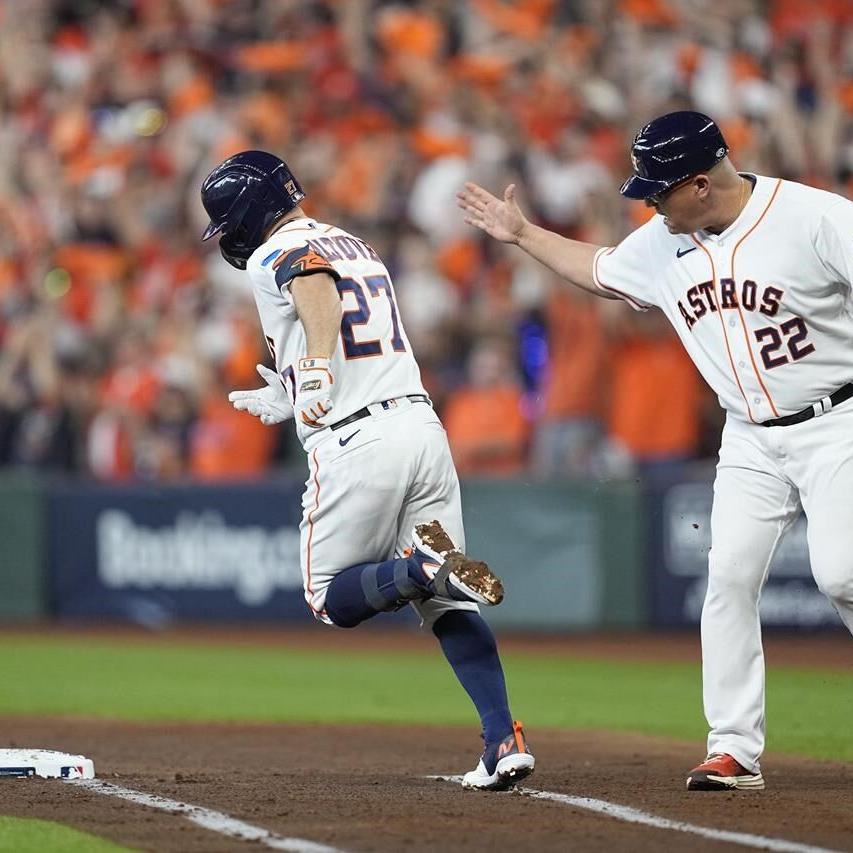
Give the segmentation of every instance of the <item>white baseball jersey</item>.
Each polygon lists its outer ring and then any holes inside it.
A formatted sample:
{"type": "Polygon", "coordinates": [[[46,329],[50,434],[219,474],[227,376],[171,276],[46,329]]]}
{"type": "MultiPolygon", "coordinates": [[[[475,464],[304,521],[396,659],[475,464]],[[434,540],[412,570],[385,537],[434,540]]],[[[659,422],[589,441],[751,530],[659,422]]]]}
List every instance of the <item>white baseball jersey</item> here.
{"type": "Polygon", "coordinates": [[[738,218],[722,234],[671,235],[658,215],[616,247],[596,252],[593,276],[598,287],[623,297],[637,309],[658,305],[674,325],[693,360],[728,412],[715,478],[708,588],[702,612],[703,693],[709,727],[708,753],[730,753],[747,769],[757,773],[764,746],[764,666],[758,615],[759,596],[775,550],[783,534],[804,508],[808,519],[809,554],[813,576],[851,631],[853,624],[853,400],[814,409],[819,416],[799,423],[765,428],[762,422],[801,411],[853,380],[853,203],[839,196],[789,181],[756,176],[753,194],[738,218]]]}
{"type": "MultiPolygon", "coordinates": [[[[389,559],[411,546],[414,525],[438,518],[458,547],[464,548],[460,490],[445,432],[431,405],[427,405],[419,371],[400,318],[390,277],[379,256],[368,244],[340,229],[301,217],[287,223],[253,253],[247,264],[264,334],[292,401],[295,396],[295,370],[299,359],[306,355],[304,330],[296,312],[289,284],[297,276],[326,271],[335,279],[343,307],[340,335],[331,361],[333,410],[329,420],[334,424],[365,408],[370,413],[337,430],[311,428],[296,420],[297,432],[308,454],[309,474],[304,492],[301,530],[301,562],[306,602],[317,619],[330,622],[324,608],[327,587],[338,573],[353,565],[389,559]],[[412,401],[408,395],[421,395],[425,399],[412,401]]],[[[476,604],[438,597],[411,604],[427,625],[449,610],[477,610],[476,604]]]]}
{"type": "MultiPolygon", "coordinates": [[[[291,399],[295,398],[295,370],[299,359],[306,356],[306,338],[289,289],[294,277],[324,271],[334,277],[342,302],[343,314],[339,339],[331,360],[331,370],[335,380],[332,392],[334,407],[330,419],[334,424],[370,404],[411,394],[425,394],[419,371],[397,310],[396,300],[389,273],[377,253],[365,242],[334,226],[323,224],[307,217],[288,221],[254,252],[247,264],[264,335],[291,399]]],[[[320,432],[296,420],[296,428],[303,445],[320,432]]]]}
{"type": "Polygon", "coordinates": [[[736,220],[719,236],[703,232],[673,236],[657,215],[614,248],[601,249],[594,258],[593,273],[597,286],[622,297],[637,309],[659,306],[673,324],[699,371],[718,395],[722,406],[731,414],[753,424],[794,413],[827,396],[853,378],[853,203],[837,195],[789,181],[754,176],[756,184],[750,200],[736,220]]]}

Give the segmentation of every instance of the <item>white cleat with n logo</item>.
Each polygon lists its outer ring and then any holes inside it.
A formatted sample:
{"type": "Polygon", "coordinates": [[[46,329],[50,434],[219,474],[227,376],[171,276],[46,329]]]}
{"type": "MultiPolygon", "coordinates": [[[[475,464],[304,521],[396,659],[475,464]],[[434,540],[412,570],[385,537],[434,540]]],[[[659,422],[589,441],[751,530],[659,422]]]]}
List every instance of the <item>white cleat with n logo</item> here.
{"type": "Polygon", "coordinates": [[[526,742],[521,722],[515,720],[512,733],[498,743],[487,746],[476,769],[465,774],[462,780],[462,787],[485,790],[502,791],[514,786],[533,772],[535,765],[535,760],[526,742]]]}

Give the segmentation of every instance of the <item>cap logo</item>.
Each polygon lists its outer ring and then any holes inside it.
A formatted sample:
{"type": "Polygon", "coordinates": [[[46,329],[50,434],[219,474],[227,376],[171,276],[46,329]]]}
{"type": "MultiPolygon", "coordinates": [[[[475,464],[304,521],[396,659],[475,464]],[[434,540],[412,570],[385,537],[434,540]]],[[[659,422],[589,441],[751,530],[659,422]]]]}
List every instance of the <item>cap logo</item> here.
{"type": "Polygon", "coordinates": [[[297,192],[294,181],[292,179],[287,181],[284,185],[285,191],[292,196],[296,194],[297,192]]]}
{"type": "Polygon", "coordinates": [[[722,147],[716,151],[716,155],[714,155],[718,158],[721,158],[725,153],[726,149],[722,147]]]}

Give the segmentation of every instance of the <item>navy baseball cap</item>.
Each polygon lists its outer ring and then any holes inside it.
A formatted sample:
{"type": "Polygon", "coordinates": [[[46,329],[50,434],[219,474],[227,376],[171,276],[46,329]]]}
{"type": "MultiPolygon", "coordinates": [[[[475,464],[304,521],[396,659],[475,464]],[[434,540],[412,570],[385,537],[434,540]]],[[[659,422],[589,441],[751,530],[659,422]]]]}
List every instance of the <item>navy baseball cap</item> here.
{"type": "Polygon", "coordinates": [[[666,114],[654,119],[642,128],[635,137],[631,149],[631,158],[635,173],[625,181],[620,190],[621,194],[631,199],[644,199],[664,191],[684,180],[709,169],[726,157],[729,149],[717,124],[705,114],[692,111],[679,111],[666,114]]]}

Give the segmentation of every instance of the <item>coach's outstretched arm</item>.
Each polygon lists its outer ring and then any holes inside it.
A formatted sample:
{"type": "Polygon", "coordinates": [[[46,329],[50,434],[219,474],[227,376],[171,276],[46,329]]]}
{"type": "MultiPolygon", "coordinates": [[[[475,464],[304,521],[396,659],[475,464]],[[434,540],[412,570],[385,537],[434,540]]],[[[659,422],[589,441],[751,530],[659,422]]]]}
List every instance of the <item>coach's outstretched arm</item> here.
{"type": "Polygon", "coordinates": [[[465,219],[467,223],[484,231],[501,242],[513,243],[571,283],[604,298],[615,298],[596,286],[592,276],[593,259],[600,246],[568,239],[531,223],[522,213],[515,199],[515,184],[508,185],[501,200],[473,182],[467,182],[457,194],[457,204],[466,214],[465,219]]]}

